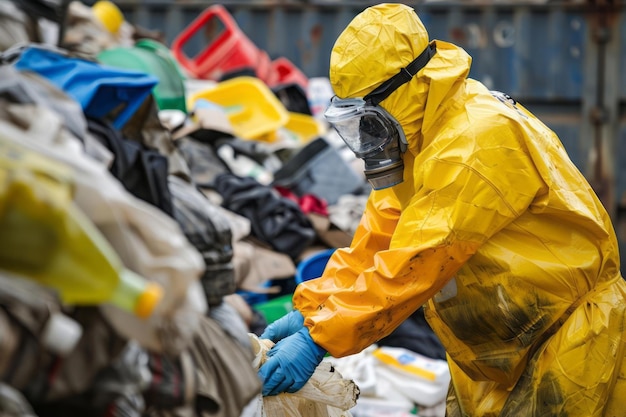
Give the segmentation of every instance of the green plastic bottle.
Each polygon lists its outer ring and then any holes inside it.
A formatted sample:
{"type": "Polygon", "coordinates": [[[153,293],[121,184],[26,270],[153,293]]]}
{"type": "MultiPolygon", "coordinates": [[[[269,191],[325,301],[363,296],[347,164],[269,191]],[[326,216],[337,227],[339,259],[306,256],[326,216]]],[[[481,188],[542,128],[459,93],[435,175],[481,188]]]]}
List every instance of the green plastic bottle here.
{"type": "Polygon", "coordinates": [[[150,317],[163,295],[162,288],[125,268],[115,251],[90,220],[73,201],[73,173],[68,167],[0,138],[0,268],[57,290],[63,302],[69,305],[95,305],[109,303],[142,317],[150,317]]]}

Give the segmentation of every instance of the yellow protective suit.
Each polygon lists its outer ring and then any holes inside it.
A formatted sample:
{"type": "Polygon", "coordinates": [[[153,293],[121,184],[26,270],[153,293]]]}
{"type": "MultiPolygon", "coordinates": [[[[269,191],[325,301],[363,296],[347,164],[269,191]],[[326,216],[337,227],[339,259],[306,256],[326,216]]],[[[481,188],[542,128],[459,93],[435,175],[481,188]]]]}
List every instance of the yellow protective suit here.
{"type": "MultiPolygon", "coordinates": [[[[624,416],[626,392],[625,329],[626,287],[619,271],[618,244],[609,216],[581,173],[574,166],[556,135],[523,107],[497,100],[481,83],[467,78],[472,59],[459,47],[436,40],[437,52],[425,68],[380,104],[402,124],[410,146],[404,157],[404,183],[372,194],[350,247],[336,250],[321,278],[300,284],[294,293],[294,307],[303,313],[313,339],[336,357],[356,353],[387,335],[420,306],[424,305],[429,323],[446,347],[452,376],[447,408],[449,416],[624,416]]],[[[342,98],[364,96],[418,56],[429,43],[427,32],[412,8],[399,4],[384,4],[368,8],[355,18],[338,38],[331,54],[330,79],[336,94],[342,98]]]]}

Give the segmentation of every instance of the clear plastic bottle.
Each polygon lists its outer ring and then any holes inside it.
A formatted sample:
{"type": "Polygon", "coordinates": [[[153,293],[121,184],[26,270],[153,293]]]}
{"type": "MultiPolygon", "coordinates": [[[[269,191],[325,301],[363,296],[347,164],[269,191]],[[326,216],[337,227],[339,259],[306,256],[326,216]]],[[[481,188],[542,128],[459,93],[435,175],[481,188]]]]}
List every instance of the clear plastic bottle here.
{"type": "Polygon", "coordinates": [[[163,296],[162,288],[125,268],[117,254],[91,221],[73,202],[71,171],[66,167],[32,152],[0,142],[0,269],[34,281],[57,290],[63,302],[70,305],[98,305],[107,302],[142,317],[150,316],[163,296]]]}

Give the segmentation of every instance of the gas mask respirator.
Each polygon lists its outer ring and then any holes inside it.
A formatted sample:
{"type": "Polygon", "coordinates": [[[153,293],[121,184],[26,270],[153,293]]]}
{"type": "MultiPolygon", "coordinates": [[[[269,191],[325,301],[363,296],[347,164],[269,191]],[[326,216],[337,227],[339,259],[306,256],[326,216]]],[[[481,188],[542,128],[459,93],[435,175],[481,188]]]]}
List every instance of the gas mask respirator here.
{"type": "Polygon", "coordinates": [[[353,98],[341,99],[336,96],[332,98],[330,104],[324,113],[325,117],[356,156],[364,161],[365,165],[364,170],[365,175],[374,190],[384,189],[402,183],[404,166],[402,156],[407,148],[407,141],[402,128],[396,119],[378,104],[399,87],[409,81],[421,69],[425,66],[436,51],[434,42],[432,43],[411,63],[397,74],[384,82],[376,89],[362,98],[353,98]]]}

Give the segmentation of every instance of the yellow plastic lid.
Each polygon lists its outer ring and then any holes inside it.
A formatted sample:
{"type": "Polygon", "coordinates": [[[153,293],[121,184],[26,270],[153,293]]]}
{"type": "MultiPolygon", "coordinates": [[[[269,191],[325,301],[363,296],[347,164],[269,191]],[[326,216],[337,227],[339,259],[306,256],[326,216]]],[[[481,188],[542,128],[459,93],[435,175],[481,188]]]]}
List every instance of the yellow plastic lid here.
{"type": "Polygon", "coordinates": [[[97,20],[101,22],[106,29],[113,34],[116,34],[124,21],[124,17],[121,11],[113,2],[106,0],[99,0],[92,6],[92,10],[97,20]]]}
{"type": "Polygon", "coordinates": [[[148,282],[144,290],[137,299],[135,306],[135,313],[138,317],[142,318],[146,318],[150,316],[153,312],[156,307],[163,297],[163,291],[162,287],[158,284],[154,282],[148,282]]]}

